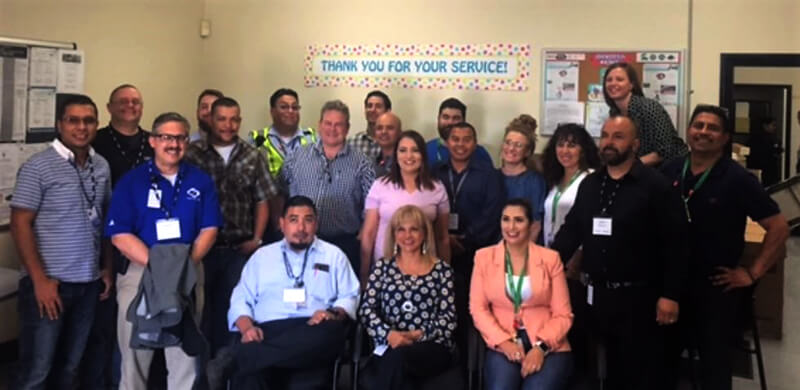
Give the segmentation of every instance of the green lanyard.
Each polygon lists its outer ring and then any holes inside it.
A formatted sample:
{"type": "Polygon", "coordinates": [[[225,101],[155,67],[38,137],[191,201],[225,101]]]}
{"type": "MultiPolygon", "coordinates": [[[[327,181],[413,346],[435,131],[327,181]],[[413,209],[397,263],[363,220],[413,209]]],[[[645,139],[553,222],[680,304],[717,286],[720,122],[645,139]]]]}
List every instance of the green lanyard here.
{"type": "Polygon", "coordinates": [[[690,158],[688,155],[683,166],[681,180],[681,196],[683,200],[686,214],[688,222],[691,223],[692,222],[691,215],[689,210],[688,203],[694,192],[698,190],[706,180],[712,169],[713,165],[707,169],[705,171],[700,178],[696,183],[693,188],[688,190],[688,195],[684,196],[684,185],[686,177],[690,162],[690,158]]]}
{"type": "Polygon", "coordinates": [[[505,262],[509,289],[511,293],[511,299],[514,306],[514,314],[519,314],[522,301],[522,290],[523,280],[527,273],[528,253],[526,249],[525,259],[522,271],[515,286],[513,276],[513,268],[509,251],[506,246],[505,251],[505,262]]]}
{"type": "Polygon", "coordinates": [[[556,191],[553,198],[552,212],[551,219],[552,225],[555,225],[556,221],[557,207],[561,197],[569,188],[575,181],[583,172],[579,170],[574,174],[565,188],[562,192],[557,185],[556,187],[556,191]]]}

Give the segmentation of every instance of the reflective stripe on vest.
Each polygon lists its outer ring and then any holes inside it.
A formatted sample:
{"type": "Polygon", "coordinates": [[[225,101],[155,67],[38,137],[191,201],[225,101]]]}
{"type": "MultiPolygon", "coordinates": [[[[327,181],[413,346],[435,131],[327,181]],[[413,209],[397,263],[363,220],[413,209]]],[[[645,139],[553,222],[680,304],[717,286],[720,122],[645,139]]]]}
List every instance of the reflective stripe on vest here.
{"type": "MultiPolygon", "coordinates": [[[[258,129],[251,132],[251,136],[257,148],[263,148],[265,152],[268,161],[269,171],[273,178],[277,178],[284,161],[284,157],[273,143],[268,135],[270,127],[262,129],[260,135],[258,129]],[[256,140],[261,135],[265,139],[261,145],[257,144],[256,140]]],[[[302,148],[316,142],[316,134],[313,128],[308,128],[303,130],[303,134],[300,139],[300,144],[302,148]]]]}

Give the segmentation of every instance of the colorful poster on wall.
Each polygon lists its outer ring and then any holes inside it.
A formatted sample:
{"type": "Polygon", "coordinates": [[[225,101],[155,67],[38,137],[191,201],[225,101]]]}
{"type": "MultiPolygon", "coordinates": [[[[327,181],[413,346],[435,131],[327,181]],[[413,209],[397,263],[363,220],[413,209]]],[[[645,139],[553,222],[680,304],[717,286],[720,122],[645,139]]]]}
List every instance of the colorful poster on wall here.
{"type": "Polygon", "coordinates": [[[308,46],[304,64],[305,68],[305,87],[408,88],[431,89],[492,90],[526,91],[528,87],[527,82],[530,77],[530,44],[508,44],[379,44],[375,45],[325,44],[308,46]]]}

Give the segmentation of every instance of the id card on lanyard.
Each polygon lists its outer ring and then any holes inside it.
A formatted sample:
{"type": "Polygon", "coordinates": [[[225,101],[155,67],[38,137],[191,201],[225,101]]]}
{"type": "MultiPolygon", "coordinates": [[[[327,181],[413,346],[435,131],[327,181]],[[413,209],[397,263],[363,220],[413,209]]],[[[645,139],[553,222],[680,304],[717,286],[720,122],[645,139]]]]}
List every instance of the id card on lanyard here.
{"type": "Polygon", "coordinates": [[[459,215],[456,211],[456,202],[457,198],[468,175],[469,171],[465,170],[458,183],[459,184],[455,184],[452,169],[448,170],[449,177],[452,196],[450,200],[451,211],[449,215],[448,224],[448,229],[451,231],[458,231],[459,227],[459,215]]]}

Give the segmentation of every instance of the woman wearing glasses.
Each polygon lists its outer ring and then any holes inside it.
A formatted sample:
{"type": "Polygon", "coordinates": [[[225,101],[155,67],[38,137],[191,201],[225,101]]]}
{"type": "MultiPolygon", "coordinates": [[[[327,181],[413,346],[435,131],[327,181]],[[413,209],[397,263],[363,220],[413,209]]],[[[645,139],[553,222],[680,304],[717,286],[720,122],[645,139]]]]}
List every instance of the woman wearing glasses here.
{"type": "Polygon", "coordinates": [[[500,170],[504,176],[507,198],[522,198],[529,201],[533,209],[533,221],[530,239],[536,241],[541,230],[541,222],[543,214],[543,203],[547,193],[544,179],[536,171],[534,162],[532,158],[535,145],[537,122],[531,115],[523,114],[516,118],[506,127],[502,149],[500,170]]]}
{"type": "Polygon", "coordinates": [[[621,115],[631,117],[637,125],[641,144],[638,154],[642,162],[647,165],[658,165],[662,162],[686,153],[687,147],[679,137],[675,128],[666,110],[658,101],[644,97],[642,86],[635,69],[629,63],[619,62],[609,66],[604,74],[603,95],[610,109],[610,116],[621,115]]]}
{"type": "Polygon", "coordinates": [[[510,199],[503,210],[500,222],[503,240],[495,245],[481,249],[476,253],[470,293],[470,309],[475,325],[489,348],[485,360],[485,381],[489,390],[530,389],[563,389],[572,371],[572,358],[566,336],[572,322],[572,313],[562,264],[557,253],[537,245],[529,240],[532,223],[532,209],[526,199],[510,199]]]}

